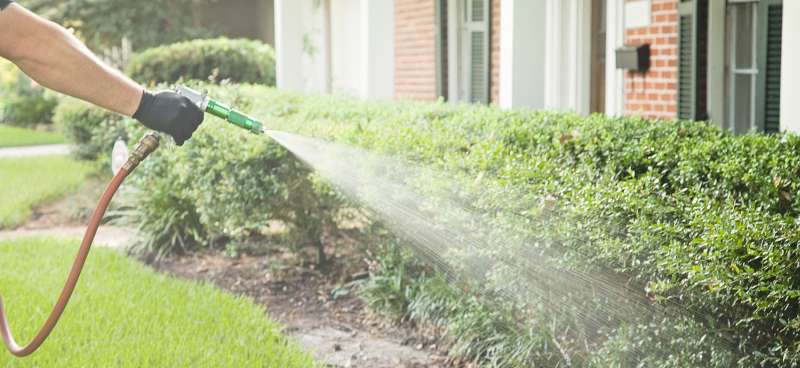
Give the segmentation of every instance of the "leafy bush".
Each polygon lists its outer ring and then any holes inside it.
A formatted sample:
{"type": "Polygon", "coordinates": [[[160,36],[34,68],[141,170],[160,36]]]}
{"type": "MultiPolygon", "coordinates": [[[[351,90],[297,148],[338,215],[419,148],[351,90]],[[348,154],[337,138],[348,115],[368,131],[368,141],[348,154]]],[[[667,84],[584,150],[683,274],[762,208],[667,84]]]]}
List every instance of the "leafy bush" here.
{"type": "MultiPolygon", "coordinates": [[[[138,226],[145,237],[137,251],[158,256],[216,246],[257,236],[276,219],[287,226],[298,247],[312,246],[318,249],[318,260],[323,267],[326,261],[322,240],[323,235],[333,230],[341,199],[322,183],[317,182],[311,172],[288,152],[273,142],[208,116],[207,120],[184,146],[176,148],[168,137],[162,140],[163,147],[142,164],[130,181],[140,190],[130,196],[119,213],[138,226]]],[[[131,119],[97,109],[76,100],[67,100],[58,107],[57,122],[65,127],[68,139],[77,144],[82,158],[92,160],[108,157],[117,137],[127,138],[132,147],[144,132],[142,126],[131,119]]],[[[209,86],[217,98],[237,104],[242,101],[234,89],[209,86]]]]}
{"type": "Polygon", "coordinates": [[[88,103],[72,98],[64,98],[55,110],[53,121],[58,128],[63,131],[68,140],[75,145],[73,152],[78,158],[86,160],[98,160],[103,163],[109,162],[114,142],[118,139],[128,140],[128,134],[123,123],[125,119],[120,115],[100,109],[91,107],[88,103]]]}
{"type": "MultiPolygon", "coordinates": [[[[500,366],[524,366],[532,362],[546,366],[701,366],[760,366],[793,367],[800,359],[800,218],[800,137],[791,134],[735,136],[698,122],[653,122],[639,119],[503,110],[482,106],[404,102],[396,103],[366,102],[326,96],[303,96],[256,86],[209,87],[220,100],[231,101],[263,119],[269,127],[325,138],[407,158],[447,173],[454,182],[473,183],[454,195],[488,214],[493,224],[514,229],[526,248],[502,250],[515,258],[534,257],[573,270],[599,270],[668,314],[645,315],[632,323],[611,324],[600,330],[567,313],[553,314],[542,308],[520,311],[521,307],[495,297],[521,276],[496,273],[485,280],[483,298],[474,298],[450,286],[443,288],[429,278],[397,270],[404,278],[394,278],[391,266],[367,292],[373,303],[421,320],[431,320],[447,328],[463,354],[500,366]]],[[[191,172],[191,182],[177,180],[174,189],[196,203],[204,227],[217,233],[245,235],[255,229],[242,219],[262,219],[283,205],[290,205],[284,179],[274,181],[277,172],[303,171],[302,166],[272,152],[262,140],[213,121],[206,124],[197,138],[168,158],[170,170],[191,172]],[[201,152],[210,148],[227,152],[201,152]]],[[[624,311],[599,308],[595,313],[611,317],[624,311]]],[[[580,303],[602,305],[603,301],[589,296],[580,303]]],[[[467,257],[486,256],[478,252],[467,257]]]]}
{"type": "Polygon", "coordinates": [[[218,39],[195,40],[157,47],[145,51],[134,57],[127,69],[128,74],[133,78],[143,83],[155,83],[159,82],[172,83],[185,79],[221,81],[225,80],[237,83],[253,83],[275,86],[275,65],[274,52],[271,46],[255,40],[216,38],[218,39]]]}
{"type": "Polygon", "coordinates": [[[0,123],[18,126],[30,127],[41,124],[51,124],[53,115],[53,111],[58,103],[58,97],[52,93],[39,86],[9,62],[0,61],[0,123]]]}

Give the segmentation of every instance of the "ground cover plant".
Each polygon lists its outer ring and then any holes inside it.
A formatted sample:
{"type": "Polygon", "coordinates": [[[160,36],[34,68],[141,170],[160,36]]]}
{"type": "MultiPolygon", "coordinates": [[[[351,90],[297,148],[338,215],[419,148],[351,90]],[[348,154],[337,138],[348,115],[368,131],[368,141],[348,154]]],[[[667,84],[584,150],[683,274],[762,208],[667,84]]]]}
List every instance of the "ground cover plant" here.
{"type": "Polygon", "coordinates": [[[65,139],[61,134],[54,132],[33,130],[3,125],[0,125],[0,148],[5,147],[14,147],[36,145],[53,144],[64,143],[65,139]]]}
{"type": "MultiPolygon", "coordinates": [[[[437,169],[464,187],[454,194],[484,213],[492,224],[512,229],[521,237],[520,248],[502,250],[522,261],[536,256],[561,267],[613,276],[614,282],[637,291],[649,304],[670,312],[595,328],[572,315],[547,313],[546,309],[523,310],[491,295],[518,281],[519,274],[489,273],[484,286],[489,292],[478,298],[444,281],[437,273],[413,260],[385,261],[364,290],[369,303],[395,312],[398,318],[438,324],[448,329],[458,348],[453,351],[494,366],[635,366],[664,367],[795,366],[800,359],[800,285],[798,259],[800,197],[800,138],[792,134],[735,136],[699,122],[655,122],[641,119],[505,110],[482,106],[408,102],[383,103],[322,96],[307,96],[255,86],[206,86],[213,95],[263,119],[268,127],[305,134],[385,153],[437,169]]],[[[188,228],[177,222],[168,223],[172,229],[195,228],[208,243],[210,228],[218,240],[264,224],[275,214],[259,208],[281,208],[292,191],[280,170],[291,157],[272,144],[226,128],[214,118],[205,123],[209,136],[188,142],[185,160],[168,164],[208,170],[210,183],[219,183],[219,190],[182,190],[174,179],[162,179],[166,163],[152,162],[149,186],[160,185],[159,191],[180,199],[188,228]],[[230,150],[233,146],[276,153],[260,164],[230,150]],[[196,149],[221,151],[206,163],[196,149]],[[275,201],[268,207],[248,197],[275,201]],[[226,213],[225,218],[214,219],[211,213],[226,213]]],[[[464,264],[479,263],[488,254],[464,254],[464,264]]],[[[575,306],[602,305],[602,300],[589,299],[567,303],[575,306]]],[[[168,228],[158,224],[146,230],[154,235],[168,228]]],[[[599,308],[596,313],[614,318],[614,310],[599,308]]],[[[152,194],[150,203],[167,203],[152,194]]],[[[386,239],[377,239],[372,245],[386,244],[386,239]]]]}
{"type": "MultiPolygon", "coordinates": [[[[95,248],[92,252],[75,293],[58,326],[39,352],[27,359],[16,359],[4,351],[0,353],[0,367],[90,367],[187,367],[314,367],[312,359],[281,334],[280,327],[265,318],[265,310],[245,298],[226,294],[209,285],[181,281],[156,272],[112,250],[95,248]]],[[[53,299],[62,286],[78,244],[77,240],[36,239],[0,242],[0,289],[12,327],[20,344],[32,337],[52,307],[53,299]]]]}
{"type": "Polygon", "coordinates": [[[91,167],[85,163],[76,161],[68,157],[62,156],[43,156],[37,157],[6,159],[0,159],[0,214],[0,228],[12,228],[24,222],[30,215],[33,207],[54,199],[78,187],[92,171],[91,167]]]}

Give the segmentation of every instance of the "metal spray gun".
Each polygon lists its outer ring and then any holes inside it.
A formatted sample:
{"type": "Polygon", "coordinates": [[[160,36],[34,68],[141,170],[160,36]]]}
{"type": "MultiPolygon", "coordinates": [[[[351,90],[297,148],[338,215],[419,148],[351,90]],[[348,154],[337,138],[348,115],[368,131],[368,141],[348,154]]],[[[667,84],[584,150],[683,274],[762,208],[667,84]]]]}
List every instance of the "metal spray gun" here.
{"type": "Polygon", "coordinates": [[[255,119],[213,99],[209,97],[207,92],[199,92],[185,86],[180,85],[175,88],[177,93],[189,99],[205,112],[225,120],[232,124],[250,131],[256,134],[264,134],[263,124],[255,119]]]}

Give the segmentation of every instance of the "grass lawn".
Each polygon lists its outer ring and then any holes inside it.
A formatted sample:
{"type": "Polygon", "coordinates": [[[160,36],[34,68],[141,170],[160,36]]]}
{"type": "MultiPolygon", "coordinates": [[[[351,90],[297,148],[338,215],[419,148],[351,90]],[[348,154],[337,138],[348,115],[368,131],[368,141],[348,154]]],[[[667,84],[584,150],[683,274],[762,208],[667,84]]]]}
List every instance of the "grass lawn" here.
{"type": "Polygon", "coordinates": [[[65,156],[43,156],[41,157],[0,159],[0,229],[13,227],[22,223],[31,213],[32,207],[55,198],[77,188],[85,179],[87,175],[92,169],[90,164],[77,162],[65,156]]]}
{"type": "Polygon", "coordinates": [[[0,125],[0,147],[13,147],[35,145],[51,144],[64,143],[65,140],[63,136],[57,133],[51,132],[38,131],[4,125],[0,125]]]}
{"type": "MultiPolygon", "coordinates": [[[[281,334],[279,326],[267,319],[264,310],[249,300],[222,292],[210,285],[179,280],[156,272],[112,250],[95,247],[90,256],[75,293],[59,324],[49,339],[37,353],[25,359],[18,359],[6,352],[4,346],[0,352],[0,366],[6,367],[314,367],[312,359],[281,334]]],[[[27,239],[0,243],[0,293],[4,298],[12,327],[19,344],[27,343],[49,312],[61,287],[79,242],[51,239],[27,239]]]]}

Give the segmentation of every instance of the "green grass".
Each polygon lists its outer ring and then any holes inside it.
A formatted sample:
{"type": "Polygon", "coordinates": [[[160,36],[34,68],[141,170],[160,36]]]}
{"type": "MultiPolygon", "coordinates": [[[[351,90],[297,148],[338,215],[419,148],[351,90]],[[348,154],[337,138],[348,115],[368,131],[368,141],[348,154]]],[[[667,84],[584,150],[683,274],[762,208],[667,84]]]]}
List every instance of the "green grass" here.
{"type": "MultiPolygon", "coordinates": [[[[156,272],[111,250],[98,248],[92,251],[73,298],[55,331],[36,354],[24,359],[18,359],[0,350],[0,366],[7,367],[313,367],[312,359],[281,334],[279,326],[267,319],[264,309],[247,299],[222,292],[210,285],[182,281],[156,272]]],[[[59,292],[77,247],[77,242],[52,239],[29,239],[10,242],[0,242],[0,294],[4,297],[11,325],[19,344],[27,343],[45,318],[59,292]]]]}
{"type": "Polygon", "coordinates": [[[40,131],[3,125],[0,125],[0,147],[13,147],[50,144],[64,143],[65,140],[63,136],[57,133],[40,131]]]}
{"type": "Polygon", "coordinates": [[[0,159],[0,229],[14,227],[25,221],[30,215],[33,206],[49,201],[77,188],[85,179],[87,175],[92,169],[90,164],[77,162],[65,156],[44,156],[37,157],[6,159],[0,159]]]}

